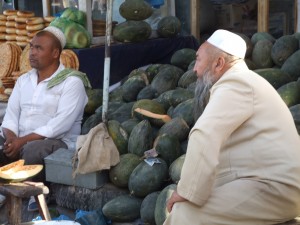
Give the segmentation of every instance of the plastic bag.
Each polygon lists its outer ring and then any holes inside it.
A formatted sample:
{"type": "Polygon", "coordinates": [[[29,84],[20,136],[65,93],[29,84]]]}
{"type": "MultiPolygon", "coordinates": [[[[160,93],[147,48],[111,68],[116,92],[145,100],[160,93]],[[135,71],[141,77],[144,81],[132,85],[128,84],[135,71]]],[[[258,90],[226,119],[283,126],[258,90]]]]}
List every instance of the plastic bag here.
{"type": "Polygon", "coordinates": [[[81,25],[66,18],[62,17],[56,17],[50,24],[50,26],[54,26],[60,29],[64,34],[66,38],[66,44],[65,48],[82,48],[89,47],[91,42],[91,37],[88,31],[81,25]]]}
{"type": "Polygon", "coordinates": [[[60,16],[61,18],[65,18],[72,21],[76,23],[78,23],[83,26],[86,27],[86,16],[85,12],[79,10],[75,8],[66,8],[62,13],[60,16]]]}
{"type": "Polygon", "coordinates": [[[107,225],[106,219],[104,215],[103,214],[101,209],[97,209],[99,210],[89,211],[84,211],[80,210],[76,212],[76,216],[75,221],[81,224],[82,225],[107,225]]]}

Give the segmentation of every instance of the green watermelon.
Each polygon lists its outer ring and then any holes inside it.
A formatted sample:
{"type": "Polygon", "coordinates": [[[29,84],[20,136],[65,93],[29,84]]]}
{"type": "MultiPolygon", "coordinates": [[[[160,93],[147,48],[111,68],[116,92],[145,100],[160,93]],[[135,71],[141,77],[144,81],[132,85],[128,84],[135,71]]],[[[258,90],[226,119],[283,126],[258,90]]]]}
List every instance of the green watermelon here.
{"type": "Polygon", "coordinates": [[[284,35],[276,40],[272,48],[271,55],[272,58],[275,64],[279,66],[282,66],[287,59],[295,52],[299,49],[299,40],[297,39],[292,35],[284,35]]]}
{"type": "Polygon", "coordinates": [[[287,58],[287,59],[284,63],[281,68],[282,70],[290,75],[293,80],[297,80],[300,76],[300,50],[297,50],[297,51],[287,58]]]}
{"type": "Polygon", "coordinates": [[[259,74],[259,75],[263,77],[276,89],[287,83],[292,81],[292,79],[287,73],[282,70],[278,68],[266,68],[262,69],[257,69],[253,71],[259,74]]]}
{"type": "Polygon", "coordinates": [[[124,154],[128,152],[127,148],[128,142],[128,135],[126,131],[118,121],[114,120],[109,120],[107,125],[107,129],[109,134],[116,146],[120,154],[124,154]]]}
{"type": "Polygon", "coordinates": [[[259,40],[254,46],[252,53],[252,59],[253,63],[257,66],[258,69],[263,68],[268,68],[272,67],[274,63],[273,62],[271,55],[273,44],[272,42],[266,39],[262,40],[259,40]]]}
{"type": "Polygon", "coordinates": [[[109,171],[109,177],[111,182],[118,187],[125,188],[127,188],[128,184],[129,178],[132,172],[141,161],[140,157],[136,155],[131,153],[127,153],[120,156],[120,161],[116,166],[112,167],[109,171]]]}
{"type": "Polygon", "coordinates": [[[266,39],[272,42],[273,44],[276,40],[270,33],[266,32],[257,32],[253,34],[251,38],[251,41],[253,45],[255,45],[257,41],[261,40],[265,40],[266,39]]]}
{"type": "Polygon", "coordinates": [[[94,114],[96,109],[100,106],[102,105],[103,94],[103,90],[101,89],[86,89],[86,93],[88,97],[88,102],[85,107],[84,112],[86,114],[90,114],[88,115],[94,114]]]}
{"type": "Polygon", "coordinates": [[[150,117],[137,112],[135,110],[139,108],[150,112],[155,114],[164,115],[166,114],[166,112],[163,106],[164,105],[162,105],[156,101],[148,99],[141,99],[136,102],[132,108],[132,113],[133,117],[143,120],[145,119],[150,121],[150,123],[156,126],[162,126],[165,122],[161,119],[150,117]]]}
{"type": "Polygon", "coordinates": [[[300,135],[300,104],[295,104],[297,105],[292,106],[289,108],[293,117],[296,128],[299,135],[300,135]]]}
{"type": "Polygon", "coordinates": [[[137,21],[130,20],[123,22],[116,25],[113,30],[113,36],[116,41],[123,42],[141,42],[146,40],[150,37],[152,30],[151,26],[146,22],[142,20],[143,21],[137,21]]]}
{"type": "Polygon", "coordinates": [[[157,33],[160,37],[167,38],[171,38],[176,36],[180,33],[181,29],[181,23],[179,19],[177,17],[173,16],[167,16],[165,17],[164,17],[158,22],[157,27],[157,33]]]}
{"type": "Polygon", "coordinates": [[[141,206],[140,213],[141,219],[144,224],[151,225],[155,225],[155,217],[154,213],[155,211],[156,201],[160,192],[161,191],[155,191],[157,192],[153,192],[147,195],[144,199],[141,206]]]}
{"type": "Polygon", "coordinates": [[[131,194],[138,197],[144,197],[153,192],[161,190],[162,187],[168,176],[168,168],[167,164],[163,159],[159,158],[156,159],[158,159],[160,163],[154,163],[152,166],[147,163],[143,161],[135,168],[131,174],[129,179],[128,188],[131,194]]]}
{"type": "Polygon", "coordinates": [[[164,222],[169,214],[166,207],[167,201],[171,196],[174,190],[176,190],[177,185],[175,184],[170,184],[161,191],[157,199],[155,209],[155,219],[156,225],[163,225],[164,222]]]}
{"type": "Polygon", "coordinates": [[[121,16],[127,20],[135,20],[139,21],[140,20],[144,20],[148,18],[152,15],[153,11],[151,5],[147,2],[143,0],[125,0],[119,7],[119,12],[121,16]]]}
{"type": "Polygon", "coordinates": [[[149,82],[147,76],[144,74],[143,74],[139,76],[132,76],[128,78],[122,86],[123,92],[123,100],[127,102],[131,102],[136,100],[137,98],[138,93],[145,87],[149,84],[149,82]]]}
{"type": "Polygon", "coordinates": [[[140,217],[140,208],[142,203],[142,199],[131,195],[122,195],[117,197],[116,197],[109,201],[103,206],[102,211],[104,215],[105,216],[109,219],[115,222],[130,222],[140,217]]]}
{"type": "Polygon", "coordinates": [[[152,148],[153,139],[152,134],[152,128],[148,120],[143,120],[134,127],[129,137],[128,142],[128,152],[135,154],[139,156],[143,156],[145,151],[146,151],[152,148]]]}
{"type": "Polygon", "coordinates": [[[181,174],[181,172],[185,158],[185,156],[187,155],[183,154],[174,161],[173,162],[170,166],[169,169],[169,174],[173,182],[176,184],[179,182],[181,174]]]}
{"type": "Polygon", "coordinates": [[[288,107],[290,107],[299,103],[300,103],[300,84],[296,81],[292,81],[280,87],[277,91],[281,97],[288,107]]]}
{"type": "Polygon", "coordinates": [[[175,51],[175,52],[172,56],[170,61],[172,65],[174,65],[186,71],[191,62],[193,62],[196,58],[196,52],[194,49],[188,48],[182,48],[182,49],[175,51]]]}
{"type": "Polygon", "coordinates": [[[170,166],[172,162],[180,156],[181,152],[181,148],[179,140],[178,141],[177,137],[169,135],[170,134],[163,134],[158,136],[157,136],[154,142],[154,148],[160,157],[166,162],[168,166],[170,166]]]}

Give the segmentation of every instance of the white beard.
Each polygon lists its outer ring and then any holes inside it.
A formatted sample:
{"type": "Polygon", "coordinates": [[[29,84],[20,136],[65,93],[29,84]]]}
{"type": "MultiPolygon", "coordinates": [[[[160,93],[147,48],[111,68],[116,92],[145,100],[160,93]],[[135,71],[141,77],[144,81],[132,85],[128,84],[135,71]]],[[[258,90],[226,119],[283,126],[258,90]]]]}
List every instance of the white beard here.
{"type": "Polygon", "coordinates": [[[194,118],[196,122],[203,112],[209,100],[210,94],[210,90],[214,83],[214,77],[212,73],[207,69],[206,69],[202,76],[199,79],[198,77],[195,90],[194,101],[194,118]]]}

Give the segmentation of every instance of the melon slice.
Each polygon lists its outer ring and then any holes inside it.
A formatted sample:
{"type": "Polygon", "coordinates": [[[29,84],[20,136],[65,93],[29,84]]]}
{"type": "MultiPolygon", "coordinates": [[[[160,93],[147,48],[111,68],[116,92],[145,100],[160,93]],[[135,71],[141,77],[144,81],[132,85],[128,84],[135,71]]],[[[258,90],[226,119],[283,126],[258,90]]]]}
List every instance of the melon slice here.
{"type": "Polygon", "coordinates": [[[25,161],[22,159],[21,158],[20,160],[13,162],[4,166],[0,167],[0,173],[6,174],[10,174],[15,172],[22,166],[23,166],[25,161]]]}
{"type": "Polygon", "coordinates": [[[4,173],[0,171],[0,178],[3,179],[8,180],[11,182],[17,182],[22,181],[34,176],[40,172],[43,168],[43,165],[22,165],[24,166],[19,166],[17,170],[9,174],[5,173],[4,173]]]}
{"type": "Polygon", "coordinates": [[[147,110],[141,108],[137,108],[135,109],[134,110],[134,111],[148,117],[156,119],[159,119],[166,123],[167,121],[168,123],[171,119],[171,117],[169,115],[165,114],[166,115],[157,114],[147,110]]]}

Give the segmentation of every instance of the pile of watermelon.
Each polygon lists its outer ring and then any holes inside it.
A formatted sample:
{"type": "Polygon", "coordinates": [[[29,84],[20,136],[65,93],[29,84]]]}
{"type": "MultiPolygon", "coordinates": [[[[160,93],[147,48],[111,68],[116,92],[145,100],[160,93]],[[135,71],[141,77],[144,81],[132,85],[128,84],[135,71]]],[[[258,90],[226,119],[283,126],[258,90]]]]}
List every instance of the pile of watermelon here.
{"type": "MultiPolygon", "coordinates": [[[[93,200],[77,205],[64,200],[63,206],[92,210],[101,207],[105,216],[115,222],[124,222],[133,221],[139,218],[150,224],[162,224],[165,219],[166,213],[164,209],[166,200],[169,194],[168,189],[173,190],[178,182],[187,146],[187,138],[190,130],[194,123],[193,108],[194,89],[197,76],[192,70],[196,54],[195,49],[183,48],[174,53],[169,64],[152,64],[147,67],[135,69],[123,80],[121,85],[111,92],[109,97],[107,129],[120,154],[120,163],[110,169],[109,174],[110,183],[118,188],[125,190],[127,194],[122,193],[117,197],[104,202],[93,200]]],[[[95,100],[96,96],[102,100],[101,90],[94,89],[88,92],[91,100],[85,111],[86,118],[82,126],[82,134],[87,134],[91,129],[102,121],[102,102],[98,102],[99,107],[96,108],[95,100]]]]}
{"type": "MultiPolygon", "coordinates": [[[[165,207],[167,199],[175,188],[180,178],[181,169],[184,161],[187,147],[187,139],[190,129],[194,126],[193,109],[194,90],[197,77],[193,70],[193,66],[195,62],[195,50],[186,48],[174,52],[169,64],[153,64],[146,67],[133,70],[118,88],[114,89],[110,94],[108,113],[108,131],[120,153],[120,163],[109,170],[109,177],[111,184],[127,192],[99,204],[94,198],[88,204],[88,210],[102,208],[104,215],[114,222],[128,222],[140,219],[143,223],[161,225],[168,214],[165,207]]],[[[300,106],[300,83],[297,79],[300,75],[300,65],[299,34],[289,35],[276,39],[267,33],[256,33],[251,38],[241,35],[247,43],[247,53],[246,62],[249,67],[270,82],[290,109],[295,120],[295,124],[299,126],[300,106]]],[[[85,134],[100,122],[102,117],[102,106],[99,106],[85,121],[82,128],[82,133],[85,134]]],[[[76,205],[77,209],[83,205],[76,205]]]]}
{"type": "Polygon", "coordinates": [[[249,68],[253,70],[270,82],[277,91],[289,108],[294,118],[295,124],[299,134],[300,132],[300,62],[300,33],[295,33],[291,35],[284,35],[276,39],[271,34],[264,32],[257,32],[250,38],[242,35],[247,44],[247,55],[246,62],[249,68]]]}

